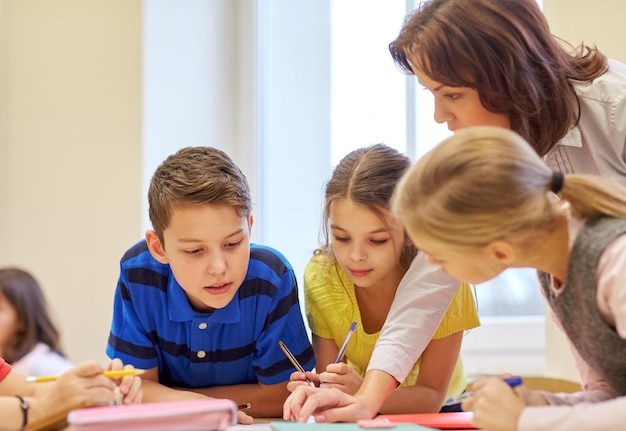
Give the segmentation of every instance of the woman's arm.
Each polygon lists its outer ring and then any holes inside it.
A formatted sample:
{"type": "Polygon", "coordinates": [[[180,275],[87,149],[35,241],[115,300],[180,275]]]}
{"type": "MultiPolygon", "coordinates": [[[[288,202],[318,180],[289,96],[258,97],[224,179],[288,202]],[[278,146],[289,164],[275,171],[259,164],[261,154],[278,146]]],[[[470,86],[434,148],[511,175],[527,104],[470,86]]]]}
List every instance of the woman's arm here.
{"type": "Polygon", "coordinates": [[[452,375],[458,359],[463,336],[463,332],[458,332],[444,338],[431,340],[422,355],[419,373],[415,385],[401,387],[391,393],[380,409],[381,413],[389,414],[412,413],[439,412],[445,398],[452,375]]]}
{"type": "Polygon", "coordinates": [[[398,382],[404,381],[418,358],[422,355],[446,312],[459,286],[459,282],[436,267],[427,264],[423,253],[419,252],[399,285],[392,305],[373,352],[367,370],[380,370],[392,376],[398,382]]]}

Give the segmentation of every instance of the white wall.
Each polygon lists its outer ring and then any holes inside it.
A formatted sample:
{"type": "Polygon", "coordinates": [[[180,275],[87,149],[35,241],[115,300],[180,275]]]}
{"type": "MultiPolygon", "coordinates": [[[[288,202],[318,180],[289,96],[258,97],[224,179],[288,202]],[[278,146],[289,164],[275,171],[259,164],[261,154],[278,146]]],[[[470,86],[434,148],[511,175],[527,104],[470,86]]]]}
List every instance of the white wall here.
{"type": "Polygon", "coordinates": [[[245,173],[253,190],[254,202],[259,202],[258,177],[259,173],[257,147],[258,134],[256,122],[257,114],[258,70],[256,54],[256,11],[258,4],[253,0],[143,0],[143,148],[143,168],[142,201],[143,227],[149,227],[146,195],[150,178],[157,166],[169,155],[183,147],[206,145],[226,150],[245,173]]]}
{"type": "Polygon", "coordinates": [[[18,265],[32,271],[43,285],[62,332],[65,347],[73,360],[106,359],[104,352],[118,270],[117,263],[123,249],[140,235],[141,173],[141,2],[137,0],[1,0],[0,41],[0,265],[18,265]]]}
{"type": "MultiPolygon", "coordinates": [[[[626,14],[626,3],[621,0],[543,0],[543,9],[551,28],[552,33],[560,37],[571,44],[576,46],[583,42],[587,45],[596,46],[606,55],[626,63],[626,46],[623,42],[623,37],[616,35],[623,26],[623,18],[626,14]]],[[[552,376],[578,379],[578,375],[565,337],[550,319],[546,319],[546,374],[552,376]]]]}

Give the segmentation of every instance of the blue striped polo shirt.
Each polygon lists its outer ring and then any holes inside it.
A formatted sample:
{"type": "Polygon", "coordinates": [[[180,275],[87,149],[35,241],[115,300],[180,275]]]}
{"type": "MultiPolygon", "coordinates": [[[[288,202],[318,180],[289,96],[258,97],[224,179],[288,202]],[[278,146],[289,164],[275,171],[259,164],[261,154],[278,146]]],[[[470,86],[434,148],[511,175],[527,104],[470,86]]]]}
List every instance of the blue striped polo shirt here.
{"type": "Polygon", "coordinates": [[[271,385],[287,381],[294,368],[279,347],[279,341],[283,341],[306,369],[311,370],[315,365],[314,355],[304,324],[299,303],[297,284],[292,267],[280,253],[269,247],[251,244],[250,259],[246,276],[237,293],[226,307],[207,313],[195,311],[191,306],[184,291],[177,282],[168,264],[163,264],[154,259],[148,250],[146,242],[142,240],[127,251],[121,260],[120,276],[115,295],[112,323],[106,353],[111,358],[117,358],[138,368],[148,369],[158,367],[160,383],[166,386],[194,388],[256,383],[271,385]]]}

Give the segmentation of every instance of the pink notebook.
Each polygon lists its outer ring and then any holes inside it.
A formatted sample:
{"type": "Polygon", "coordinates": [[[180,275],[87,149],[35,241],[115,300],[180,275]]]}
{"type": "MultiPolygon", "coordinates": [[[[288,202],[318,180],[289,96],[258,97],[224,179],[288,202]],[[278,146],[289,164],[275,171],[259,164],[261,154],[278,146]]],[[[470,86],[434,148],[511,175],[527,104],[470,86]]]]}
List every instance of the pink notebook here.
{"type": "Polygon", "coordinates": [[[67,420],[73,431],[103,431],[107,430],[126,431],[222,431],[236,423],[238,409],[234,401],[226,399],[207,399],[205,400],[188,400],[137,404],[133,405],[88,407],[74,410],[69,413],[67,420]]]}
{"type": "Polygon", "coordinates": [[[432,413],[410,414],[380,415],[375,419],[387,419],[393,423],[412,423],[423,426],[444,430],[448,429],[461,430],[471,430],[476,429],[472,424],[473,412],[452,412],[450,413],[432,413]]]}

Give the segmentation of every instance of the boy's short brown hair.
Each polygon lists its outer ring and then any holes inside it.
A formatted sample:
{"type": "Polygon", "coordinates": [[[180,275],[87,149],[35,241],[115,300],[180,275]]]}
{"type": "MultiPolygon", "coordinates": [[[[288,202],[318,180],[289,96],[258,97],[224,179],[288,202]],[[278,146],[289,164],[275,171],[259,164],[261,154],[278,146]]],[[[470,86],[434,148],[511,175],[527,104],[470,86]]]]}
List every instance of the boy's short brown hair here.
{"type": "Polygon", "coordinates": [[[169,156],[156,170],[151,180],[148,192],[149,210],[149,216],[154,230],[163,245],[163,233],[169,224],[173,208],[209,204],[223,204],[232,206],[241,217],[248,217],[251,213],[251,204],[250,189],[246,178],[239,168],[225,152],[212,147],[186,147],[169,156]]]}

